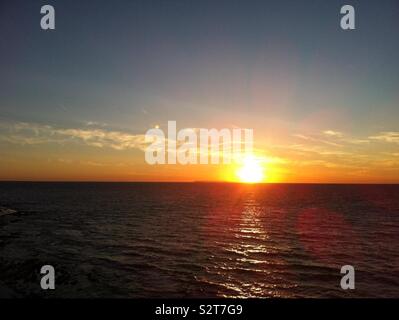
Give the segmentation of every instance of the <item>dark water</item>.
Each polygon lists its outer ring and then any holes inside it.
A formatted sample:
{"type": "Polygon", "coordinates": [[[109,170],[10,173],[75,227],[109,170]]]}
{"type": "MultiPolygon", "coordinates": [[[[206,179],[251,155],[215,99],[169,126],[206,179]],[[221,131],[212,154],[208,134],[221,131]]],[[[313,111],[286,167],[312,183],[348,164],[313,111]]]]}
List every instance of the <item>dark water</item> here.
{"type": "Polygon", "coordinates": [[[399,297],[399,185],[272,185],[137,183],[0,183],[0,294],[4,296],[111,297],[392,297],[399,297]],[[46,264],[52,264],[56,270],[56,290],[43,292],[40,288],[40,267],[46,264]],[[340,267],[347,264],[354,265],[356,272],[356,290],[345,291],[340,288],[340,267]]]}

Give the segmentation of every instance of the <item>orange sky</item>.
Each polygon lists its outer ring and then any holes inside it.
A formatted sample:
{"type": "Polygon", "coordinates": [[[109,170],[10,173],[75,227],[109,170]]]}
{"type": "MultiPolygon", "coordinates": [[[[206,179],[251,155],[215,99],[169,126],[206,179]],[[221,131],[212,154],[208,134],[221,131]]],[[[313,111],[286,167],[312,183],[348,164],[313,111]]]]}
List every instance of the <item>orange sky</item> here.
{"type": "MultiPolygon", "coordinates": [[[[143,158],[146,144],[142,142],[142,135],[112,130],[105,127],[95,128],[91,125],[83,128],[61,128],[30,123],[2,123],[0,170],[0,180],[75,181],[239,181],[238,172],[240,164],[203,165],[148,165],[143,158]]],[[[399,169],[398,132],[379,132],[365,136],[356,136],[326,128],[326,130],[301,133],[286,132],[282,129],[271,134],[266,130],[254,130],[254,153],[264,173],[264,182],[313,183],[399,183],[399,169]]],[[[161,129],[166,127],[161,124],[161,129]]]]}

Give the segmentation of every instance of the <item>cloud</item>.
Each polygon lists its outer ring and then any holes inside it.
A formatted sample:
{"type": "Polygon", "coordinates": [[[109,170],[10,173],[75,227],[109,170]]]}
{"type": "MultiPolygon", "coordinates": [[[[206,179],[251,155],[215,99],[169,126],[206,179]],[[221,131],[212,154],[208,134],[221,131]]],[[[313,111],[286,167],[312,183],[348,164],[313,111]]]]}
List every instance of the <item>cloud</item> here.
{"type": "Polygon", "coordinates": [[[347,167],[344,165],[340,164],[323,160],[319,160],[315,159],[317,160],[300,160],[295,162],[296,165],[303,166],[319,166],[327,168],[332,168],[347,167]]]}
{"type": "Polygon", "coordinates": [[[125,162],[116,162],[118,163],[112,162],[106,162],[83,160],[77,159],[63,158],[59,158],[55,159],[49,158],[48,161],[61,163],[67,165],[72,165],[74,166],[79,165],[83,166],[102,167],[129,167],[133,166],[133,164],[125,162]]]}
{"type": "Polygon", "coordinates": [[[342,140],[343,141],[350,144],[354,144],[359,145],[366,144],[370,143],[370,140],[368,139],[361,139],[350,138],[342,140]]]}
{"type": "Polygon", "coordinates": [[[74,128],[58,128],[54,126],[22,122],[8,124],[0,123],[0,140],[6,141],[10,143],[26,145],[30,145],[52,143],[64,144],[70,142],[79,143],[94,147],[103,148],[111,148],[117,150],[121,150],[136,149],[145,150],[146,146],[144,133],[137,135],[119,131],[111,131],[103,129],[93,128],[84,129],[74,128]]]}
{"type": "Polygon", "coordinates": [[[294,141],[288,140],[288,144],[267,146],[268,149],[274,149],[271,154],[293,160],[291,165],[296,166],[306,165],[307,166],[321,166],[329,168],[346,168],[351,170],[356,168],[360,168],[376,170],[391,170],[391,168],[398,168],[397,151],[391,150],[389,156],[385,153],[388,151],[384,142],[399,143],[399,132],[382,132],[369,137],[354,137],[341,132],[330,130],[319,131],[319,132],[294,134],[293,137],[300,140],[294,141]],[[370,144],[374,141],[373,145],[370,144]]]}
{"type": "Polygon", "coordinates": [[[336,131],[330,130],[326,130],[322,132],[325,135],[331,137],[336,137],[340,138],[343,137],[343,133],[336,131]]]}
{"type": "Polygon", "coordinates": [[[377,140],[392,143],[399,143],[399,132],[395,132],[391,131],[389,132],[382,132],[377,135],[373,136],[370,136],[369,139],[377,140]]]}
{"type": "Polygon", "coordinates": [[[107,123],[92,121],[86,121],[84,122],[86,126],[104,127],[107,127],[108,125],[107,123]]]}
{"type": "Polygon", "coordinates": [[[323,139],[321,139],[317,137],[304,135],[302,134],[294,134],[293,136],[300,139],[309,141],[311,142],[320,143],[336,147],[340,147],[341,145],[331,141],[323,139]]]}
{"type": "Polygon", "coordinates": [[[301,134],[294,134],[293,136],[309,142],[320,143],[325,144],[336,147],[344,147],[348,145],[348,144],[353,145],[360,145],[358,146],[364,145],[370,143],[370,138],[357,138],[348,136],[341,132],[332,130],[325,130],[318,134],[307,135],[301,134]]]}

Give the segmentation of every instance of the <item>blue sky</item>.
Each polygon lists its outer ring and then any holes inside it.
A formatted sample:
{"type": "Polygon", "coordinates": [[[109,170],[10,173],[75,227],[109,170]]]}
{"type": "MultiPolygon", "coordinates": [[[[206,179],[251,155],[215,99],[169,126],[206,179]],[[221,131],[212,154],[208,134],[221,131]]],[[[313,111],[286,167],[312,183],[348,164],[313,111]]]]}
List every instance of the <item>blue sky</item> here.
{"type": "MultiPolygon", "coordinates": [[[[399,40],[397,36],[399,5],[396,1],[352,1],[356,11],[357,30],[346,32],[339,29],[339,9],[343,1],[231,1],[83,1],[3,1],[0,14],[1,52],[1,111],[3,115],[46,121],[101,121],[125,127],[164,120],[172,113],[179,113],[184,121],[184,111],[197,114],[201,120],[212,109],[231,111],[251,110],[262,115],[262,107],[251,103],[251,86],[253,81],[276,81],[279,86],[295,86],[294,100],[284,116],[295,120],[333,100],[335,107],[345,109],[352,118],[358,117],[367,126],[367,117],[376,110],[397,116],[399,73],[397,59],[399,40]],[[39,9],[42,3],[53,4],[56,10],[56,32],[44,32],[39,27],[40,16],[39,9]]],[[[384,121],[390,122],[391,117],[387,116],[384,121]]]]}

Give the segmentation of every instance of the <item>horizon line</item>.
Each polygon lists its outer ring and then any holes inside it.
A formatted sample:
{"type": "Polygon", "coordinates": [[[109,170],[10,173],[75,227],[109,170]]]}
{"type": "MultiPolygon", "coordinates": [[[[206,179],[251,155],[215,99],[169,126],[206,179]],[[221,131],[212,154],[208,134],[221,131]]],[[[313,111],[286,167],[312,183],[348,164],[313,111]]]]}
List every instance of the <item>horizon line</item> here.
{"type": "Polygon", "coordinates": [[[225,181],[209,180],[177,181],[153,180],[155,181],[142,180],[128,181],[118,180],[112,181],[114,180],[1,180],[0,178],[0,183],[178,183],[185,184],[202,183],[225,184],[231,184],[254,185],[284,185],[288,184],[299,185],[361,185],[399,185],[399,182],[268,182],[248,183],[236,181],[225,181]]]}

